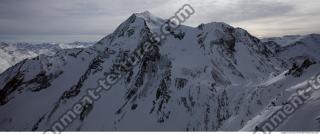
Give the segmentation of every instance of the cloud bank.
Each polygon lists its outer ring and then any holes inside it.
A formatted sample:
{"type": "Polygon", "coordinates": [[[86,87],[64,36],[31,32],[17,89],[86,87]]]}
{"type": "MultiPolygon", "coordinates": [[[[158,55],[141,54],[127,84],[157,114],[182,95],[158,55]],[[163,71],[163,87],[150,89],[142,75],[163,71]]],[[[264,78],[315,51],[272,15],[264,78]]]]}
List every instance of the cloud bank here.
{"type": "Polygon", "coordinates": [[[191,19],[186,22],[186,25],[196,26],[202,23],[206,23],[215,21],[228,23],[236,27],[242,27],[257,36],[279,36],[287,34],[297,34],[320,33],[320,12],[319,8],[320,4],[320,0],[227,0],[151,0],[111,0],[75,0],[71,1],[59,0],[0,0],[0,35],[105,35],[112,32],[116,27],[133,13],[147,10],[154,14],[163,18],[168,18],[185,3],[191,4],[195,8],[196,13],[191,19]]]}

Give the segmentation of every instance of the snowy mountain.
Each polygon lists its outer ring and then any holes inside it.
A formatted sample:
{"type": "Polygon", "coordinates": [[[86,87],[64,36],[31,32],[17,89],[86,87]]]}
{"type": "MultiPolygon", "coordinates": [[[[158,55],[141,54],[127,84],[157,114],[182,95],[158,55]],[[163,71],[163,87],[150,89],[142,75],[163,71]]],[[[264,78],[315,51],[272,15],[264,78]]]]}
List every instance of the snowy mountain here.
{"type": "MultiPolygon", "coordinates": [[[[305,86],[307,80],[316,74],[320,65],[315,61],[306,61],[293,66],[282,54],[291,54],[292,57],[306,54],[302,53],[294,54],[295,45],[283,47],[273,41],[272,45],[279,45],[279,51],[274,51],[269,43],[263,42],[250,34],[246,30],[218,22],[202,24],[197,27],[181,26],[170,33],[168,37],[160,42],[149,51],[145,51],[144,44],[150,41],[152,33],[160,31],[161,24],[168,22],[147,12],[133,14],[111,34],[102,39],[92,46],[87,48],[76,48],[59,51],[53,56],[41,55],[32,59],[24,60],[4,72],[0,77],[0,130],[7,131],[42,131],[55,128],[61,131],[164,131],[239,131],[250,131],[257,130],[262,122],[266,120],[278,109],[283,106],[296,89],[305,86]],[[108,91],[98,92],[101,80],[114,73],[121,75],[108,91]],[[143,55],[137,65],[127,69],[119,68],[119,65],[133,55],[136,50],[141,51],[143,55]],[[73,118],[64,118],[74,106],[80,102],[82,107],[73,118]],[[84,99],[91,93],[96,93],[97,101],[91,101],[84,99]]],[[[318,91],[306,103],[303,108],[291,115],[289,119],[281,124],[276,130],[319,130],[317,107],[320,105],[318,91]]],[[[305,41],[304,46],[314,41],[305,41]]],[[[313,49],[316,54],[319,49],[313,49]]]]}
{"type": "Polygon", "coordinates": [[[273,41],[278,44],[282,46],[287,46],[293,43],[294,42],[298,41],[299,40],[305,36],[297,35],[287,35],[282,37],[277,37],[263,38],[262,41],[264,42],[273,41]]]}
{"type": "Polygon", "coordinates": [[[263,39],[263,42],[267,44],[267,47],[277,55],[286,61],[288,61],[289,64],[292,63],[304,61],[305,59],[309,59],[315,61],[320,61],[320,50],[319,52],[320,46],[320,34],[308,34],[310,35],[298,36],[285,36],[282,38],[271,38],[263,39]],[[283,43],[285,44],[280,44],[283,43]]]}
{"type": "Polygon", "coordinates": [[[35,44],[25,43],[12,43],[0,42],[0,73],[4,71],[8,68],[25,59],[32,58],[33,58],[41,54],[48,55],[53,55],[58,51],[62,49],[79,48],[87,47],[93,45],[93,43],[87,42],[75,42],[66,44],[48,43],[35,44]]]}

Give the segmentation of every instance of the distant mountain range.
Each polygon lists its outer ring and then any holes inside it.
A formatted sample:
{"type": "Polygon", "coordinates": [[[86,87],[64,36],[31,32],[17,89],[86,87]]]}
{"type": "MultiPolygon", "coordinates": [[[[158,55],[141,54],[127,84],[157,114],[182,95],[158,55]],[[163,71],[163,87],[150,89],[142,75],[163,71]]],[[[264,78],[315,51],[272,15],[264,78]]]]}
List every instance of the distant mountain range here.
{"type": "MultiPolygon", "coordinates": [[[[66,131],[240,131],[250,131],[261,130],[261,125],[285,105],[289,103],[290,98],[295,95],[297,89],[308,87],[308,81],[320,72],[319,68],[320,54],[320,34],[314,34],[299,36],[288,36],[281,38],[272,38],[260,40],[241,28],[236,28],[224,23],[215,22],[192,27],[182,25],[170,33],[168,37],[149,51],[144,51],[143,44],[150,41],[152,33],[160,30],[161,25],[168,22],[147,12],[132,15],[111,34],[105,37],[92,46],[84,48],[76,48],[63,50],[49,47],[49,53],[54,50],[52,55],[40,55],[34,58],[24,60],[10,68],[0,75],[0,131],[42,131],[54,128],[66,131]],[[97,94],[98,81],[105,78],[112,73],[122,74],[118,81],[112,85],[111,89],[97,94]],[[119,65],[133,55],[135,50],[143,50],[144,54],[138,64],[127,70],[119,69],[119,65]],[[82,108],[74,119],[67,118],[61,126],[57,126],[70,111],[80,101],[82,108]],[[94,102],[81,100],[92,90],[101,98],[94,102]]],[[[284,131],[310,131],[319,130],[320,93],[317,91],[312,94],[310,99],[303,103],[303,107],[294,112],[276,125],[275,130],[284,131]]],[[[42,49],[38,53],[31,51],[37,55],[41,53],[42,49]]]]}
{"type": "Polygon", "coordinates": [[[91,46],[95,43],[91,42],[75,42],[66,44],[46,43],[37,44],[25,43],[12,43],[0,42],[0,73],[7,69],[8,68],[23,60],[29,58],[33,58],[41,54],[48,55],[53,55],[58,51],[63,49],[80,48],[91,46]]]}

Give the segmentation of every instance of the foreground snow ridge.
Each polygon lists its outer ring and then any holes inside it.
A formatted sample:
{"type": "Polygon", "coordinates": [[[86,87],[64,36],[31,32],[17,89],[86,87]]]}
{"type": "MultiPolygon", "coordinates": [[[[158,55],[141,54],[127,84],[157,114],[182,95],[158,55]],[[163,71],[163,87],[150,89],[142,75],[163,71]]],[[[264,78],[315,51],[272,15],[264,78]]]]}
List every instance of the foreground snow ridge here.
{"type": "MultiPolygon", "coordinates": [[[[62,119],[66,125],[65,131],[241,131],[259,131],[264,123],[290,100],[299,89],[306,89],[309,80],[315,79],[315,85],[319,84],[319,78],[314,79],[320,71],[319,67],[320,53],[320,35],[313,34],[292,38],[272,38],[261,40],[253,36],[244,29],[236,28],[224,23],[215,22],[206,24],[202,24],[197,27],[181,26],[170,33],[168,37],[150,51],[146,52],[136,66],[127,70],[120,70],[118,65],[133,55],[136,50],[143,50],[143,44],[149,41],[154,32],[160,31],[161,25],[167,21],[148,13],[134,13],[112,33],[99,41],[95,45],[85,48],[77,48],[60,50],[51,55],[40,55],[34,58],[24,60],[6,70],[0,76],[0,131],[44,131],[50,129],[54,126],[59,127],[56,123],[62,119]],[[122,77],[108,90],[98,90],[97,86],[105,84],[100,79],[109,79],[105,77],[116,70],[122,77]],[[80,116],[69,115],[63,118],[70,109],[74,109],[80,116]]],[[[319,130],[320,92],[316,90],[310,94],[310,98],[303,103],[302,107],[296,110],[287,118],[278,123],[274,130],[287,131],[310,131],[319,130]]]]}

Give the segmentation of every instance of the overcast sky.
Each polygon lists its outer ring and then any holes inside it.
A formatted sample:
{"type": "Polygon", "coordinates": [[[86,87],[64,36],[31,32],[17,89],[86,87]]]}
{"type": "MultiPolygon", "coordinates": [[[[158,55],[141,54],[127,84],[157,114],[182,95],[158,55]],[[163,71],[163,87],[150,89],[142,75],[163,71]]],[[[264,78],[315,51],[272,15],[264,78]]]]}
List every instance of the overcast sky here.
{"type": "Polygon", "coordinates": [[[0,0],[0,36],[9,35],[90,35],[105,35],[112,32],[116,27],[133,13],[147,10],[155,15],[163,18],[167,18],[173,15],[175,11],[179,9],[183,4],[187,3],[193,6],[196,12],[186,23],[185,25],[196,26],[202,23],[206,23],[215,21],[220,22],[225,22],[233,26],[243,28],[247,30],[251,33],[257,36],[279,36],[287,34],[297,34],[320,33],[320,0],[74,0],[70,1],[64,0],[0,0]]]}

